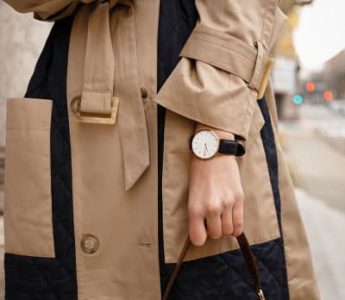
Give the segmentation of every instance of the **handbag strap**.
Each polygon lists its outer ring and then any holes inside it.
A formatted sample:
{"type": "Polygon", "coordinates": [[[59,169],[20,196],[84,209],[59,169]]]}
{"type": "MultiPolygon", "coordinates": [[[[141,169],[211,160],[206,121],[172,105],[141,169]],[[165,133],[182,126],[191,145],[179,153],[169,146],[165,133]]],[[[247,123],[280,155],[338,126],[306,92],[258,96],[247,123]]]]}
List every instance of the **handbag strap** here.
{"type": "MultiPolygon", "coordinates": [[[[256,263],[253,254],[251,250],[247,239],[244,233],[243,233],[236,238],[238,242],[246,263],[246,265],[251,276],[254,285],[258,300],[266,300],[262,289],[259,275],[256,263]]],[[[177,261],[174,269],[169,278],[169,280],[162,299],[167,300],[180,269],[184,258],[186,256],[187,252],[191,245],[191,241],[188,235],[177,261]]]]}

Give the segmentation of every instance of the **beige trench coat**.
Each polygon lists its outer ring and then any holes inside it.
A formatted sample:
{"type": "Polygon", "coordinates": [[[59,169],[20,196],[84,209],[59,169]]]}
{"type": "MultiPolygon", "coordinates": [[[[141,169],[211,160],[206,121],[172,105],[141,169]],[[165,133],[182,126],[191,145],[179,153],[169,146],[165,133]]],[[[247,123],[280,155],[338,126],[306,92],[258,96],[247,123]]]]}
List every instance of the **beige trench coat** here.
{"type": "MultiPolygon", "coordinates": [[[[163,222],[165,262],[172,263],[176,261],[188,231],[187,209],[190,150],[187,145],[197,122],[235,133],[243,142],[246,148],[246,155],[238,159],[245,198],[244,229],[251,244],[257,244],[272,240],[280,236],[272,191],[260,131],[264,124],[264,119],[256,103],[270,52],[285,17],[277,5],[278,0],[221,1],[222,11],[213,1],[195,0],[200,19],[182,51],[182,58],[157,95],[157,56],[156,49],[159,13],[159,0],[112,1],[108,3],[92,0],[77,1],[67,0],[5,0],[20,12],[34,12],[36,19],[53,20],[70,15],[77,10],[70,41],[67,89],[73,177],[73,206],[79,300],[142,299],[152,300],[160,298],[157,219],[157,103],[166,108],[163,179],[163,222]],[[89,240],[89,246],[84,245],[86,235],[95,236],[98,247],[92,254],[87,253],[95,241],[89,240]],[[110,118],[96,118],[112,115],[116,117],[115,124],[96,125],[89,122],[106,121],[110,118]],[[145,95],[141,98],[140,89],[145,95]]],[[[29,166],[15,154],[18,148],[23,146],[15,136],[20,134],[19,129],[40,142],[40,150],[49,155],[49,137],[51,101],[26,102],[21,99],[12,99],[8,104],[7,140],[10,148],[6,149],[7,165],[5,177],[5,250],[10,253],[54,258],[54,244],[51,220],[48,155],[38,160],[36,166],[29,166]],[[32,169],[32,176],[39,176],[46,187],[29,187],[34,203],[20,204],[16,200],[28,191],[25,186],[26,179],[20,177],[19,169],[40,166],[39,170],[32,169]],[[23,189],[10,189],[20,179],[23,189]],[[35,209],[29,217],[25,212],[34,204],[35,209]]],[[[287,266],[290,298],[295,300],[319,298],[305,232],[296,203],[293,188],[277,137],[277,115],[270,82],[266,91],[277,144],[279,168],[279,179],[282,203],[282,228],[287,266]]],[[[219,240],[208,240],[204,246],[192,248],[185,260],[190,260],[224,252],[238,247],[235,238],[224,237],[219,240]]]]}

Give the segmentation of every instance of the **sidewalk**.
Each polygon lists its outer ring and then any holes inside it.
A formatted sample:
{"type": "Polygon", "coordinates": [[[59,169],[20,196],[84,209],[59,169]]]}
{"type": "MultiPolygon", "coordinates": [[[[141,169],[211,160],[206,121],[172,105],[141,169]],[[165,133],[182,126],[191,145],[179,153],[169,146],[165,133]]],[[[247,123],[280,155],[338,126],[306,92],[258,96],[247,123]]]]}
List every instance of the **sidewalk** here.
{"type": "Polygon", "coordinates": [[[315,270],[319,285],[322,300],[336,300],[345,299],[345,287],[343,281],[345,278],[345,257],[344,253],[345,245],[345,237],[344,233],[345,223],[345,212],[327,205],[324,201],[310,196],[302,190],[296,189],[297,199],[305,226],[311,250],[315,270]]]}
{"type": "Polygon", "coordinates": [[[325,106],[305,105],[300,108],[300,120],[295,122],[286,122],[280,123],[280,131],[282,143],[287,161],[291,170],[295,185],[300,188],[296,190],[298,202],[303,219],[313,257],[313,261],[319,285],[322,300],[336,300],[345,299],[345,286],[342,282],[345,278],[345,258],[344,254],[345,240],[344,230],[345,226],[345,186],[344,182],[345,150],[345,119],[340,117],[325,106]]]}

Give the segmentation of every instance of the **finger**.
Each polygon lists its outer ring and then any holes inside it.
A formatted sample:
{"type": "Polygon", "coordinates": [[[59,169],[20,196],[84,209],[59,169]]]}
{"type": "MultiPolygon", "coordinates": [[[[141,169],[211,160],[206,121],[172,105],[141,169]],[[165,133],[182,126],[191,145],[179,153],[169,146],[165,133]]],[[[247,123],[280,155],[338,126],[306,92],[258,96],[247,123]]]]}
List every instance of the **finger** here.
{"type": "Polygon", "coordinates": [[[243,201],[237,201],[234,205],[232,213],[233,221],[233,236],[239,236],[243,231],[243,201]]]}
{"type": "Polygon", "coordinates": [[[223,211],[221,218],[222,222],[222,234],[225,235],[231,235],[233,232],[233,215],[232,210],[233,212],[233,208],[232,206],[223,211]]]}
{"type": "Polygon", "coordinates": [[[209,237],[213,239],[219,239],[222,235],[222,227],[221,216],[219,215],[215,216],[213,216],[207,217],[207,221],[206,219],[207,225],[207,232],[209,237]]]}
{"type": "Polygon", "coordinates": [[[196,246],[201,246],[205,243],[207,236],[207,232],[205,227],[204,218],[202,217],[192,217],[194,218],[189,218],[189,234],[191,242],[196,246]]]}

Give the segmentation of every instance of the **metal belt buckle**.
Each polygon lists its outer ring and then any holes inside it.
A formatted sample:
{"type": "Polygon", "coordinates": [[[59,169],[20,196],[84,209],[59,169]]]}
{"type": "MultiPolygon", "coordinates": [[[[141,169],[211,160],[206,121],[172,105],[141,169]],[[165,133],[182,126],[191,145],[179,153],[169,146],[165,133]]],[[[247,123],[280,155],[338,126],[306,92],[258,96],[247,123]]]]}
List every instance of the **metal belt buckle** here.
{"type": "Polygon", "coordinates": [[[265,68],[265,69],[261,83],[258,94],[258,99],[262,99],[264,96],[272,70],[274,65],[274,59],[272,58],[268,58],[265,68]]]}
{"type": "Polygon", "coordinates": [[[118,107],[119,99],[116,97],[112,97],[111,108],[111,113],[109,114],[87,113],[82,113],[80,110],[81,96],[78,96],[71,100],[71,108],[79,122],[87,123],[102,124],[113,124],[116,122],[116,118],[118,107]]]}

